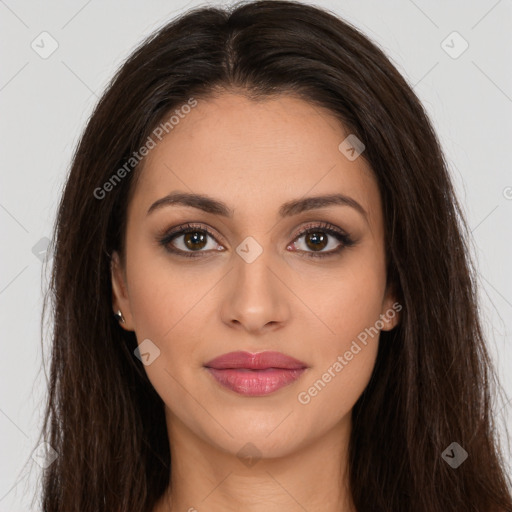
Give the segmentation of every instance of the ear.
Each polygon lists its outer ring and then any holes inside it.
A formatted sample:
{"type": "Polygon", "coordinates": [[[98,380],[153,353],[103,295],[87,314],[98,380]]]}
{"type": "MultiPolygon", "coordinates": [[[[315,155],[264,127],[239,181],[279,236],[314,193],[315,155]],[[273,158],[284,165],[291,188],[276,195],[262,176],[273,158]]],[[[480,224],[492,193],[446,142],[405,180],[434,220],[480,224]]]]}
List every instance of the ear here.
{"type": "Polygon", "coordinates": [[[390,331],[400,323],[401,316],[400,312],[403,308],[403,305],[399,303],[396,299],[395,286],[388,284],[382,306],[382,310],[380,315],[380,319],[384,325],[381,330],[390,331]]]}
{"type": "Polygon", "coordinates": [[[126,330],[130,331],[134,331],[134,324],[131,312],[130,303],[127,290],[126,278],[124,269],[120,261],[119,254],[115,251],[112,256],[111,261],[112,300],[112,304],[114,313],[120,310],[126,322],[119,322],[119,325],[126,330]]]}

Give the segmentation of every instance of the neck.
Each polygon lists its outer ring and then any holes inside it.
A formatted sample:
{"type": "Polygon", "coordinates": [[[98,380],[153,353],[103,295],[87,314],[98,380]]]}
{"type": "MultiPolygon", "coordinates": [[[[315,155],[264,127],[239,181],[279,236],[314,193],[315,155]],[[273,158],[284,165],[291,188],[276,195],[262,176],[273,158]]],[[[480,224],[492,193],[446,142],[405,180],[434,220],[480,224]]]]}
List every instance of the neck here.
{"type": "Polygon", "coordinates": [[[348,444],[351,424],[349,415],[333,428],[308,445],[298,446],[286,455],[276,458],[260,456],[258,448],[244,440],[239,443],[241,449],[233,452],[224,450],[204,440],[189,429],[166,408],[172,465],[171,484],[153,512],[185,511],[194,512],[205,509],[211,512],[229,512],[241,510],[249,512],[263,512],[318,510],[325,512],[355,512],[348,485],[348,444]]]}

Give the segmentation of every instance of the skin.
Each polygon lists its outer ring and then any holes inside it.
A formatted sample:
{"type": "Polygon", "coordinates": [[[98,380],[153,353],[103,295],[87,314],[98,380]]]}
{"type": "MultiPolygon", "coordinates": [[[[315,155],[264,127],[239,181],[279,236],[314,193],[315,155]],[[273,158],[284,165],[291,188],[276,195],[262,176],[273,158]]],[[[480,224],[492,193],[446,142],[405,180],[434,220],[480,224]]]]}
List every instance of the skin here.
{"type": "MultiPolygon", "coordinates": [[[[352,408],[367,385],[375,363],[379,340],[376,334],[308,404],[300,403],[297,394],[308,390],[349,348],[359,334],[383,316],[383,331],[394,328],[400,316],[386,316],[396,299],[386,284],[383,213],[379,189],[370,168],[362,156],[351,162],[337,147],[348,135],[333,114],[287,94],[255,102],[236,92],[226,92],[215,98],[200,101],[148,155],[127,212],[126,260],[114,254],[112,262],[113,310],[121,310],[126,322],[120,326],[136,333],[138,343],[150,338],[161,354],[144,369],[165,405],[172,464],[172,492],[164,495],[153,512],[176,511],[294,511],[313,510],[354,512],[347,486],[347,458],[352,408]],[[216,356],[236,350],[282,352],[308,364],[308,369],[297,381],[265,397],[246,397],[220,386],[202,365],[216,356]],[[203,255],[193,259],[171,254],[158,243],[158,234],[185,222],[209,226],[216,236],[198,249],[203,255]],[[349,233],[356,243],[330,258],[305,258],[298,254],[316,252],[298,233],[310,223],[328,222],[349,233]],[[228,219],[187,206],[167,206],[146,214],[152,203],[173,191],[202,193],[226,203],[235,213],[228,219]],[[352,197],[367,211],[367,218],[348,205],[333,205],[281,219],[278,214],[279,207],[288,200],[337,192],[352,197]],[[247,236],[253,237],[264,251],[249,264],[235,250],[247,236]],[[249,467],[237,454],[249,442],[257,448],[257,456],[249,467]]],[[[329,234],[329,244],[317,250],[324,253],[339,247],[340,241],[329,234]]],[[[183,234],[174,239],[174,246],[190,253],[198,245],[186,248],[183,234]]]]}

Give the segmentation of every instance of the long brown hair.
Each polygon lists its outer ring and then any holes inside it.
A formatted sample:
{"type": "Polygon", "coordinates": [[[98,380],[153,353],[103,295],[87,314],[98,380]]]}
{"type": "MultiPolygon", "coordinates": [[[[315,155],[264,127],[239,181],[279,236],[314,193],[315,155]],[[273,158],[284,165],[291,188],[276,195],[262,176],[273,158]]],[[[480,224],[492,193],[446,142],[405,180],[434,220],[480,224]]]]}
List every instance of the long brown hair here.
{"type": "Polygon", "coordinates": [[[347,130],[366,144],[364,154],[378,181],[383,203],[389,280],[396,287],[398,300],[403,307],[399,326],[381,334],[377,362],[368,386],[354,407],[349,459],[351,493],[358,512],[512,511],[511,486],[500,451],[491,408],[496,377],[484,342],[476,295],[476,274],[470,255],[470,235],[452,185],[442,150],[426,113],[413,91],[382,51],[353,26],[325,10],[292,1],[258,1],[225,8],[201,7],[188,12],[151,35],[124,63],[101,98],[79,142],[59,206],[53,237],[53,266],[48,294],[52,302],[52,338],[48,401],[41,435],[59,455],[44,471],[42,505],[44,512],[150,512],[169,484],[171,464],[163,404],[134,353],[137,343],[134,333],[122,330],[112,312],[110,261],[113,250],[123,252],[127,205],[143,165],[130,160],[169,113],[190,100],[203,101],[222,90],[242,92],[255,100],[277,94],[292,94],[331,111],[347,130]],[[441,455],[454,441],[468,453],[468,459],[455,468],[441,455]]]}

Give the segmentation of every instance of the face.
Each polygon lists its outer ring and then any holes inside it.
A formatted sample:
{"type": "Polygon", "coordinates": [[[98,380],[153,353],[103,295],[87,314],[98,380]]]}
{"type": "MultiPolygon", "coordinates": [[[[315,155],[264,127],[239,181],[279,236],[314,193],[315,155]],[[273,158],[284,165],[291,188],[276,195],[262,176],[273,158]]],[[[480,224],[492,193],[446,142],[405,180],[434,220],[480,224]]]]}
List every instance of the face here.
{"type": "Polygon", "coordinates": [[[123,262],[114,253],[112,269],[114,311],[121,310],[126,322],[120,326],[136,333],[148,377],[165,404],[169,432],[187,432],[207,444],[234,454],[250,441],[263,456],[281,457],[313,442],[349,421],[352,408],[369,381],[376,359],[380,330],[391,330],[399,319],[391,292],[386,287],[383,212],[377,184],[365,159],[339,147],[349,134],[329,112],[287,95],[255,102],[240,95],[226,94],[199,103],[149,152],[127,212],[126,257],[123,262]],[[301,362],[301,370],[250,370],[212,371],[204,366],[214,358],[237,350],[251,353],[278,352],[301,362]],[[202,195],[217,202],[204,211],[196,199],[193,205],[162,199],[173,193],[202,195]],[[309,198],[339,194],[345,198],[327,203],[302,201],[309,198]],[[213,374],[232,383],[230,388],[221,383],[213,374]],[[182,226],[186,233],[175,233],[182,226]]]}

